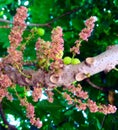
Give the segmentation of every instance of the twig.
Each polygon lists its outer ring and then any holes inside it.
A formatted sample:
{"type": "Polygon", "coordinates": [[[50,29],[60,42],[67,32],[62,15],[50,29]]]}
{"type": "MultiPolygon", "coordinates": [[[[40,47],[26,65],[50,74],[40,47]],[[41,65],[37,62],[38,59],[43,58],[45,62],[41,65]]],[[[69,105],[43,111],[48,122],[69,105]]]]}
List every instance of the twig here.
{"type": "Polygon", "coordinates": [[[104,89],[96,85],[89,80],[91,79],[86,79],[86,82],[92,86],[92,87],[97,89],[103,91],[104,89]]]}
{"type": "MultiPolygon", "coordinates": [[[[51,28],[51,24],[61,18],[65,16],[76,12],[82,8],[83,7],[79,7],[75,9],[74,9],[63,14],[53,19],[47,23],[42,24],[30,23],[26,25],[29,26],[38,26],[36,27],[40,26],[41,27],[46,26],[50,28],[51,28]]],[[[2,19],[0,17],[0,22],[6,23],[8,24],[12,24],[14,23],[8,20],[2,19]]]]}
{"type": "Polygon", "coordinates": [[[83,7],[79,7],[79,8],[74,9],[63,14],[51,20],[48,24],[50,24],[54,22],[55,21],[56,21],[61,18],[65,16],[76,12],[82,8],[83,7]]]}
{"type": "Polygon", "coordinates": [[[14,130],[18,130],[15,128],[15,126],[9,124],[9,123],[6,119],[2,108],[2,104],[0,102],[0,113],[1,117],[3,120],[4,124],[8,126],[8,130],[12,130],[10,129],[14,130]]]}
{"type": "Polygon", "coordinates": [[[104,125],[105,120],[107,116],[108,115],[104,115],[101,125],[101,129],[99,130],[103,130],[102,129],[104,125]]]}
{"type": "Polygon", "coordinates": [[[0,22],[11,24],[12,24],[14,23],[8,20],[2,19],[0,17],[0,22]]]}

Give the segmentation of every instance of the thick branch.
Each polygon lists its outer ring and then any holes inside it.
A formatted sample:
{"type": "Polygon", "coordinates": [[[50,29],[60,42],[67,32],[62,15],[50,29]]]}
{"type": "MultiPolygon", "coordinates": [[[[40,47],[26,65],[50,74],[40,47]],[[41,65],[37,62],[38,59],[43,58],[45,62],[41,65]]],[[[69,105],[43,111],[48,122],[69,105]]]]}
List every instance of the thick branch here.
{"type": "Polygon", "coordinates": [[[61,74],[57,76],[58,75],[53,75],[53,77],[58,77],[58,79],[56,83],[58,85],[66,85],[66,86],[70,85],[73,81],[78,80],[76,81],[81,81],[89,77],[102,71],[109,71],[113,69],[118,63],[118,45],[113,45],[115,46],[110,46],[107,50],[99,55],[94,57],[88,58],[84,61],[81,63],[77,65],[66,65],[62,71],[62,73],[61,74]]]}
{"type": "Polygon", "coordinates": [[[47,73],[41,70],[36,71],[30,70],[24,70],[24,74],[25,73],[31,76],[31,78],[29,79],[25,77],[25,76],[21,74],[15,69],[11,66],[5,66],[5,73],[7,73],[9,77],[13,80],[13,82],[17,83],[22,86],[37,86],[37,84],[42,83],[40,84],[51,86],[59,86],[63,85],[66,86],[70,85],[73,81],[78,80],[76,81],[81,81],[89,77],[102,71],[109,71],[113,69],[118,63],[118,45],[113,45],[115,46],[110,46],[106,51],[97,56],[93,57],[85,58],[87,59],[79,64],[75,65],[65,65],[61,72],[58,74],[47,73]]]}

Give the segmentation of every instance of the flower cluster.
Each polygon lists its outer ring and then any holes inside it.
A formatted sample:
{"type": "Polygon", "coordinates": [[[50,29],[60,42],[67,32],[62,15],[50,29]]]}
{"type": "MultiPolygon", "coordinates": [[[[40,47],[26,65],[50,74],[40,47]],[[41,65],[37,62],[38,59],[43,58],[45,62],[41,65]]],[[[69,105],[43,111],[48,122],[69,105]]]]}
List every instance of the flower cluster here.
{"type": "Polygon", "coordinates": [[[12,83],[8,76],[5,74],[0,74],[0,103],[4,97],[7,97],[8,100],[12,101],[12,97],[7,90],[8,87],[12,85],[12,83]]]}
{"type": "Polygon", "coordinates": [[[104,105],[100,105],[98,108],[98,111],[104,113],[105,115],[113,113],[115,113],[117,109],[116,106],[114,106],[110,104],[107,105],[109,106],[104,105]]]}
{"type": "Polygon", "coordinates": [[[36,102],[39,100],[37,99],[40,99],[42,95],[42,88],[38,87],[34,87],[34,89],[32,93],[33,100],[36,102]]]}
{"type": "Polygon", "coordinates": [[[58,70],[58,69],[63,67],[63,64],[62,59],[64,47],[63,48],[64,44],[63,46],[64,41],[62,37],[63,35],[62,28],[58,26],[52,30],[51,40],[52,39],[51,45],[51,49],[50,58],[55,61],[51,64],[50,68],[54,70],[58,70]]]}
{"type": "Polygon", "coordinates": [[[89,99],[88,100],[87,104],[91,112],[97,112],[98,111],[98,107],[96,103],[96,102],[93,101],[89,99]]]}
{"type": "Polygon", "coordinates": [[[95,25],[94,22],[96,22],[97,18],[94,16],[92,16],[88,19],[87,19],[85,23],[86,27],[87,28],[85,28],[79,33],[80,39],[87,41],[88,41],[88,37],[92,36],[91,35],[91,31],[92,32],[95,25]]]}
{"type": "Polygon", "coordinates": [[[69,91],[79,98],[83,99],[87,99],[88,97],[88,93],[82,90],[82,88],[80,84],[79,83],[77,87],[76,87],[73,85],[72,85],[68,87],[68,91],[69,91]]]}
{"type": "Polygon", "coordinates": [[[13,99],[12,95],[9,95],[11,94],[7,91],[8,90],[4,88],[0,88],[0,102],[2,102],[3,98],[6,97],[7,97],[8,100],[12,101],[13,99]]]}
{"type": "Polygon", "coordinates": [[[91,110],[89,111],[94,113],[96,112],[100,112],[106,114],[115,113],[117,109],[115,106],[108,104],[108,106],[104,105],[97,105],[96,102],[95,102],[90,99],[89,100],[88,93],[84,91],[83,91],[81,86],[79,83],[77,87],[76,87],[73,85],[68,86],[68,88],[67,88],[69,92],[70,92],[74,95],[73,97],[69,94],[66,92],[64,92],[63,96],[68,102],[68,104],[76,104],[76,108],[80,110],[86,110],[87,108],[87,107],[91,110]]]}
{"type": "Polygon", "coordinates": [[[88,41],[88,39],[91,35],[92,32],[95,25],[94,23],[98,20],[97,19],[95,16],[91,16],[90,18],[86,20],[86,23],[85,21],[86,28],[82,29],[82,30],[79,34],[80,39],[75,41],[75,47],[74,45],[71,49],[70,47],[70,52],[72,52],[75,57],[76,54],[80,54],[80,49],[81,43],[83,40],[88,41]]]}
{"type": "Polygon", "coordinates": [[[21,52],[17,50],[16,50],[19,45],[19,42],[20,44],[22,40],[22,36],[24,29],[25,31],[26,25],[24,21],[26,19],[27,15],[27,8],[26,8],[22,6],[21,7],[17,9],[17,12],[14,18],[13,25],[13,27],[9,36],[10,45],[10,49],[9,47],[8,50],[9,55],[7,60],[12,64],[18,62],[20,62],[21,61],[23,56],[22,57],[22,52],[21,52]]]}
{"type": "Polygon", "coordinates": [[[51,42],[47,41],[47,42],[40,38],[38,40],[36,43],[35,48],[36,48],[36,52],[39,66],[42,68],[44,68],[50,65],[50,69],[55,71],[56,70],[57,70],[63,67],[63,63],[62,59],[64,47],[63,46],[64,41],[62,37],[63,36],[62,29],[62,28],[58,26],[59,27],[57,27],[52,30],[52,34],[51,37],[52,41],[51,42]]]}
{"type": "Polygon", "coordinates": [[[73,55],[80,54],[80,50],[81,42],[80,40],[76,40],[75,43],[75,47],[74,45],[71,49],[70,47],[70,52],[74,53],[73,54],[73,55]]]}
{"type": "Polygon", "coordinates": [[[35,116],[35,112],[34,107],[31,103],[27,103],[29,102],[25,99],[20,99],[20,101],[21,105],[26,107],[26,114],[27,112],[26,116],[30,119],[30,123],[38,128],[41,128],[42,127],[42,123],[39,118],[36,118],[35,116]]]}
{"type": "Polygon", "coordinates": [[[79,98],[78,102],[79,104],[80,105],[76,104],[76,108],[80,110],[86,110],[87,108],[87,103],[83,103],[79,98]]]}
{"type": "Polygon", "coordinates": [[[0,74],[0,86],[3,88],[7,88],[7,87],[12,85],[12,83],[9,77],[5,74],[0,74]]]}
{"type": "Polygon", "coordinates": [[[52,30],[52,34],[51,37],[52,41],[51,46],[51,52],[52,52],[50,57],[54,60],[56,60],[62,58],[62,53],[64,49],[63,45],[64,41],[62,37],[63,36],[62,29],[62,28],[58,26],[52,30]]]}
{"type": "Polygon", "coordinates": [[[53,97],[54,93],[50,90],[46,90],[46,93],[48,97],[48,100],[51,104],[53,101],[53,97]]]}
{"type": "Polygon", "coordinates": [[[39,64],[40,68],[44,68],[43,69],[49,64],[50,56],[49,57],[50,53],[50,44],[51,44],[48,40],[47,42],[40,38],[39,38],[35,45],[37,58],[38,62],[38,66],[39,64]]]}

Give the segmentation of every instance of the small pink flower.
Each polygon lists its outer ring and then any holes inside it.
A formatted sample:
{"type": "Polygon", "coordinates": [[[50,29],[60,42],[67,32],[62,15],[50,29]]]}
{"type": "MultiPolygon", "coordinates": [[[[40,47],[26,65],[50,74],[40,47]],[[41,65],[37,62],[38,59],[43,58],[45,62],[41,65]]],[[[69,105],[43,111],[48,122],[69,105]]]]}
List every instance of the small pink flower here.
{"type": "Polygon", "coordinates": [[[7,87],[12,85],[12,83],[9,77],[5,74],[1,74],[0,77],[0,86],[3,88],[7,88],[7,87]]]}
{"type": "Polygon", "coordinates": [[[89,108],[91,112],[97,112],[98,111],[98,107],[95,101],[94,103],[92,100],[88,99],[88,104],[87,105],[89,108]]]}

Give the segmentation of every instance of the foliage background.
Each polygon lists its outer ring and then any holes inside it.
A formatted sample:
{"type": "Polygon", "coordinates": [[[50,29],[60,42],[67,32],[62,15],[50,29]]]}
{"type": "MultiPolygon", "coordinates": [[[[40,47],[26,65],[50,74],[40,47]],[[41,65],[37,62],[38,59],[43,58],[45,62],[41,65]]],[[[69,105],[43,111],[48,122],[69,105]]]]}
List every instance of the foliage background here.
{"type": "MultiPolygon", "coordinates": [[[[44,26],[41,28],[45,29],[45,34],[42,38],[46,40],[50,40],[51,29],[57,26],[61,26],[63,28],[65,44],[64,45],[65,49],[64,56],[71,55],[69,52],[70,47],[74,45],[74,41],[78,38],[78,34],[84,27],[84,21],[91,16],[97,16],[98,20],[96,23],[96,25],[91,37],[90,37],[88,42],[82,42],[81,53],[78,57],[81,61],[90,56],[95,56],[106,50],[106,47],[109,45],[118,44],[118,0],[57,0],[0,0],[0,18],[5,19],[12,21],[18,7],[22,5],[28,7],[28,15],[27,22],[32,23],[43,24],[47,23],[50,24],[51,28],[44,26]]],[[[55,92],[54,98],[54,102],[50,103],[46,100],[39,101],[38,103],[33,103],[31,97],[26,93],[24,93],[24,88],[17,86],[18,93],[22,96],[27,95],[29,101],[31,101],[35,106],[37,118],[39,116],[43,122],[43,126],[40,130],[88,130],[92,128],[94,130],[101,130],[101,125],[103,130],[118,130],[118,113],[111,115],[105,116],[99,113],[92,113],[88,110],[84,111],[79,111],[73,106],[67,105],[66,101],[59,94],[55,92]]],[[[28,120],[25,115],[25,109],[19,105],[19,101],[15,95],[13,90],[11,92],[14,97],[14,102],[9,102],[6,98],[2,102],[3,106],[6,117],[10,120],[8,115],[10,114],[14,116],[15,120],[18,120],[19,124],[20,125],[16,125],[18,129],[29,130],[29,129],[34,130],[38,130],[33,126],[31,126],[28,120]]],[[[99,86],[110,89],[110,91],[116,92],[115,97],[115,105],[118,106],[118,101],[117,103],[118,95],[117,96],[118,88],[118,72],[114,71],[114,70],[106,74],[102,72],[90,78],[92,82],[99,86]]],[[[108,92],[103,92],[91,87],[86,81],[82,81],[81,83],[84,89],[88,91],[91,99],[98,102],[108,104],[108,92]]],[[[2,57],[7,54],[6,49],[9,45],[8,36],[11,30],[7,28],[0,28],[0,56],[2,57]]],[[[24,55],[24,59],[31,60],[35,60],[35,53],[34,46],[37,39],[32,39],[28,45],[26,51],[24,55]]],[[[28,36],[29,33],[32,27],[29,25],[25,32],[24,37],[28,36]]],[[[4,125],[0,116],[0,129],[4,129],[4,125]]],[[[0,22],[0,26],[8,24],[0,22]]]]}

